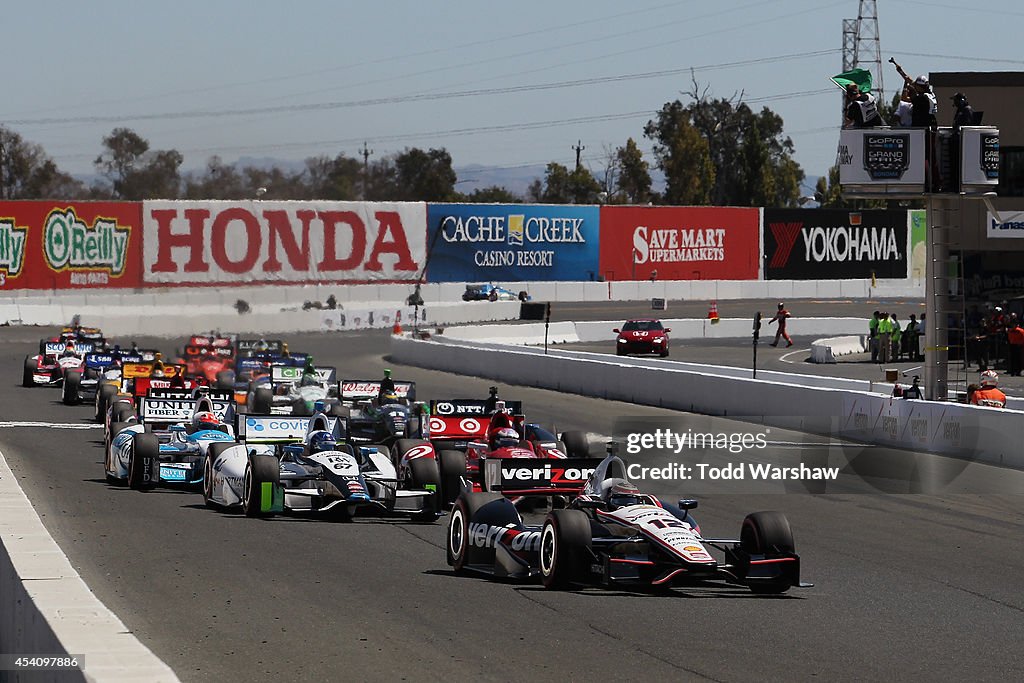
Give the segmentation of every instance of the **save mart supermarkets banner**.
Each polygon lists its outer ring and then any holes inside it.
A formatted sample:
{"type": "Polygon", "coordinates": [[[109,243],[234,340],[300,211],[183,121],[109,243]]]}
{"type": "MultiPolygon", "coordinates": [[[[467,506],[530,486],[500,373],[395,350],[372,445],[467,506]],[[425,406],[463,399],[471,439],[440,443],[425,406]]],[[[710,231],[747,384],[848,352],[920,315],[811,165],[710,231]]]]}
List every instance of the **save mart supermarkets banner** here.
{"type": "Polygon", "coordinates": [[[907,211],[868,210],[858,211],[829,209],[764,209],[764,248],[765,260],[764,279],[770,280],[848,279],[885,278],[908,278],[908,224],[910,220],[907,211]]]}
{"type": "Polygon", "coordinates": [[[429,204],[427,217],[429,242],[431,251],[428,278],[429,282],[451,282],[578,281],[595,280],[598,274],[599,242],[599,207],[593,206],[555,205],[429,204]]]}
{"type": "Polygon", "coordinates": [[[0,287],[7,289],[30,289],[61,290],[81,288],[135,288],[141,286],[141,204],[129,202],[86,202],[8,201],[0,203],[0,287]]]}
{"type": "Polygon", "coordinates": [[[606,280],[698,280],[702,279],[755,280],[759,278],[760,254],[760,208],[682,207],[627,207],[605,206],[601,208],[601,228],[600,271],[606,280]]]}
{"type": "Polygon", "coordinates": [[[143,202],[143,280],[148,284],[175,285],[346,282],[391,282],[416,281],[426,257],[426,204],[417,202],[317,202],[179,201],[160,200],[143,202]]]}

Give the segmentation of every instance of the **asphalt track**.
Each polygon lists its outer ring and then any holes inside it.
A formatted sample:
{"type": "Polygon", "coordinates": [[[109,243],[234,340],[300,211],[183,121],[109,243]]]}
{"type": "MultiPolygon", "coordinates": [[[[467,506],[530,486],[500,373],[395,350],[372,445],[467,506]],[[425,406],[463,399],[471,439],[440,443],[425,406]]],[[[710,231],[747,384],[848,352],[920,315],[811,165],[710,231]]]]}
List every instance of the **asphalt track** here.
{"type": "MultiPolygon", "coordinates": [[[[791,519],[805,577],[815,588],[762,599],[741,588],[679,589],[668,595],[592,589],[554,594],[541,588],[454,576],[444,562],[444,521],[431,526],[359,518],[350,524],[296,517],[257,520],[205,510],[200,495],[162,490],[144,494],[104,484],[99,431],[0,426],[0,448],[51,533],[96,594],[185,681],[354,679],[361,680],[563,680],[652,678],[656,680],[1011,680],[1024,678],[1019,638],[1024,631],[1024,600],[1017,582],[1024,568],[1024,495],[884,495],[867,493],[704,496],[697,512],[706,535],[734,536],[745,513],[760,509],[782,509],[791,519]]],[[[19,388],[21,362],[43,333],[39,328],[0,329],[0,358],[11,379],[0,398],[4,420],[87,424],[92,407],[65,408],[56,390],[19,388]]],[[[529,418],[604,434],[613,420],[623,415],[668,416],[676,413],[525,388],[505,388],[504,396],[524,399],[529,418]]],[[[314,352],[318,364],[336,364],[344,375],[380,377],[387,348],[387,334],[366,332],[295,337],[291,348],[314,352]]],[[[488,381],[393,365],[396,378],[416,380],[420,397],[485,396],[488,381]]],[[[978,466],[971,475],[993,483],[1024,483],[1017,473],[978,466]]],[[[908,457],[905,453],[879,449],[872,454],[882,460],[908,457]]],[[[748,428],[717,419],[720,428],[748,428]]],[[[913,455],[939,463],[947,461],[924,453],[913,455]]]]}

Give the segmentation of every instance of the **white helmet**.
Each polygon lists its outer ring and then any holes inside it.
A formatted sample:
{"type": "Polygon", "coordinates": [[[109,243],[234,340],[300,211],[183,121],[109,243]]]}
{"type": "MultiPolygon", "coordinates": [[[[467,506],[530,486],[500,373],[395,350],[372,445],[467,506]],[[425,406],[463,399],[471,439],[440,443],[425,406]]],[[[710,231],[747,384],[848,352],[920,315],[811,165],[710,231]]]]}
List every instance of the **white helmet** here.
{"type": "Polygon", "coordinates": [[[981,373],[981,378],[980,382],[982,387],[996,387],[998,383],[998,375],[996,371],[992,370],[987,370],[981,373]]]}

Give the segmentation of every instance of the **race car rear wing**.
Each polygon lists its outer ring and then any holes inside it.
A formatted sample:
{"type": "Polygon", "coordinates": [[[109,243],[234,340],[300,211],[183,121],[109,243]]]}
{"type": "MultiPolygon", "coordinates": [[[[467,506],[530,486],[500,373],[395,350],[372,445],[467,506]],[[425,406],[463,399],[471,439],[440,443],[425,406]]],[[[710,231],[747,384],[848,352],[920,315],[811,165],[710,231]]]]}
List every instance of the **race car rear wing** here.
{"type": "MultiPolygon", "coordinates": [[[[53,356],[60,356],[64,351],[66,347],[66,343],[62,342],[45,342],[43,351],[44,355],[53,356]]],[[[96,345],[90,342],[76,341],[72,342],[74,350],[77,355],[85,355],[93,352],[96,345]]]]}
{"type": "MultiPolygon", "coordinates": [[[[303,367],[297,367],[277,365],[271,365],[271,382],[274,384],[280,384],[295,383],[300,381],[305,371],[303,367]]],[[[330,383],[336,381],[337,371],[335,367],[315,367],[314,372],[318,381],[323,384],[330,383]]]]}
{"type": "Polygon", "coordinates": [[[603,458],[538,459],[530,458],[490,458],[483,461],[483,479],[482,484],[484,491],[499,492],[507,496],[578,495],[603,458]]]}
{"type": "MultiPolygon", "coordinates": [[[[462,442],[477,439],[486,439],[491,414],[487,413],[488,401],[476,399],[450,399],[448,400],[431,400],[430,405],[430,438],[462,442]]],[[[521,401],[505,401],[505,410],[510,413],[512,423],[521,435],[524,420],[521,401]]]]}
{"type": "MultiPolygon", "coordinates": [[[[305,438],[311,417],[291,417],[272,415],[263,416],[249,415],[239,415],[238,436],[243,442],[256,444],[295,443],[302,442],[305,438]]],[[[327,418],[329,431],[336,432],[338,418],[327,418]]]]}
{"type": "MultiPolygon", "coordinates": [[[[344,402],[353,402],[361,400],[377,398],[380,392],[380,380],[365,380],[343,379],[340,384],[339,391],[339,398],[344,402]]],[[[395,381],[395,393],[401,399],[407,399],[410,403],[414,402],[416,397],[415,382],[399,382],[395,381]]]]}
{"type": "Polygon", "coordinates": [[[267,351],[279,354],[283,348],[283,341],[279,339],[272,340],[260,339],[238,339],[236,343],[238,353],[241,355],[251,352],[260,351],[267,351]]]}
{"type": "MultiPolygon", "coordinates": [[[[162,396],[158,397],[146,396],[140,399],[140,416],[143,423],[162,424],[185,423],[191,420],[197,405],[197,399],[192,397],[183,398],[162,396]]],[[[211,400],[209,405],[203,407],[212,407],[212,411],[220,421],[224,421],[228,415],[231,402],[226,400],[211,400]]]]}
{"type": "Polygon", "coordinates": [[[113,355],[109,354],[90,353],[85,355],[84,363],[87,368],[98,370],[103,370],[115,364],[116,360],[113,355]]]}

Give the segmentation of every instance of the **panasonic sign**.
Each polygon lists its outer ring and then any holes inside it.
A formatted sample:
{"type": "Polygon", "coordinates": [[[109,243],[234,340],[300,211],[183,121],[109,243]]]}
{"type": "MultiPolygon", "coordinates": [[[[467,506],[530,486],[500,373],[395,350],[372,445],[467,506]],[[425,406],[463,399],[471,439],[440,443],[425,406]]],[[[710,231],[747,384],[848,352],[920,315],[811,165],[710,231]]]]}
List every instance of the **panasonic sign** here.
{"type": "Polygon", "coordinates": [[[1000,213],[998,218],[989,212],[987,215],[987,236],[990,238],[1024,238],[1024,212],[1004,212],[1000,213]]]}

